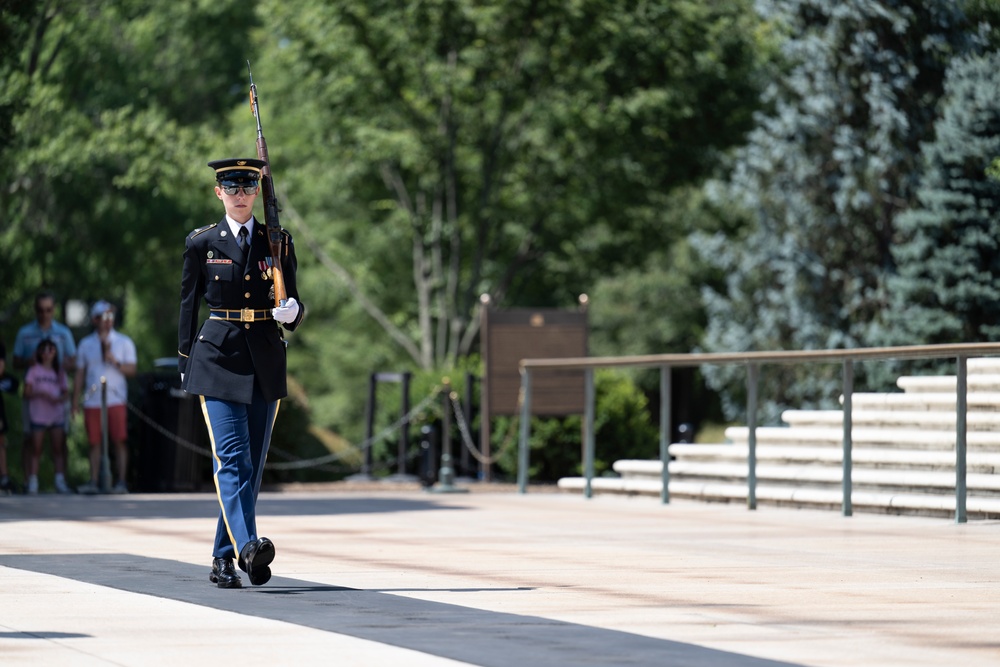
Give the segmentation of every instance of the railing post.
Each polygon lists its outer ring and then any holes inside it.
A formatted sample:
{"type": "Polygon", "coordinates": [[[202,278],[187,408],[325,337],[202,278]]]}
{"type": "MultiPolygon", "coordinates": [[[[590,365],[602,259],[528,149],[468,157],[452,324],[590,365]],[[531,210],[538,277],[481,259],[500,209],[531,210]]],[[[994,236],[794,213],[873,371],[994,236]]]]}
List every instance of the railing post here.
{"type": "Polygon", "coordinates": [[[756,441],[758,386],[759,382],[759,366],[750,362],[747,366],[747,388],[748,392],[747,403],[748,437],[748,495],[747,502],[749,510],[755,510],[757,505],[756,492],[756,441]]]}
{"type": "Polygon", "coordinates": [[[854,369],[853,360],[847,358],[843,363],[843,422],[842,483],[843,494],[842,507],[842,515],[846,517],[852,516],[852,469],[853,465],[852,454],[852,400],[854,376],[854,369]]]}
{"type": "Polygon", "coordinates": [[[520,494],[525,494],[527,490],[528,476],[529,448],[531,404],[531,384],[530,369],[522,367],[522,379],[521,390],[522,396],[518,462],[518,489],[520,494]]]}
{"type": "Polygon", "coordinates": [[[374,427],[376,404],[376,390],[377,386],[376,373],[372,372],[369,377],[368,396],[365,415],[366,423],[364,460],[361,468],[360,476],[366,479],[371,479],[373,470],[373,445],[372,441],[374,433],[374,427]]]}
{"type": "Polygon", "coordinates": [[[955,519],[956,523],[965,523],[967,519],[967,481],[966,477],[967,471],[966,459],[967,451],[967,358],[960,355],[957,359],[956,433],[956,508],[955,519]]]}
{"type": "MultiPolygon", "coordinates": [[[[401,378],[401,411],[404,419],[401,425],[398,449],[397,474],[402,478],[406,478],[406,460],[409,449],[409,421],[407,417],[409,413],[409,387],[411,376],[411,372],[403,372],[401,378]]],[[[446,395],[450,390],[450,386],[446,386],[446,395]]]]}
{"type": "Polygon", "coordinates": [[[592,481],[594,474],[595,442],[594,425],[595,403],[594,368],[586,368],[585,373],[585,408],[584,431],[584,469],[585,481],[584,496],[588,499],[592,497],[592,481]]]}
{"type": "Polygon", "coordinates": [[[660,417],[660,459],[662,464],[661,473],[661,504],[669,504],[669,447],[671,436],[671,408],[672,398],[671,373],[672,367],[666,366],[660,366],[660,392],[661,396],[660,417]]]}

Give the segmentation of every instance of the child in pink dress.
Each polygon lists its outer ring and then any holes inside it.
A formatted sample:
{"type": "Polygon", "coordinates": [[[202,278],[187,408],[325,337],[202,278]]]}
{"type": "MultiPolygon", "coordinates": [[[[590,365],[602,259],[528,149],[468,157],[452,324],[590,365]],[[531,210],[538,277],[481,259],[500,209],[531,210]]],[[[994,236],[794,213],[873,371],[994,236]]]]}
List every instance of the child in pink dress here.
{"type": "Polygon", "coordinates": [[[66,416],[65,403],[68,396],[68,387],[65,373],[60,370],[55,342],[45,339],[40,342],[35,353],[35,362],[26,373],[24,384],[24,396],[28,400],[29,426],[32,444],[29,461],[27,490],[29,494],[38,494],[38,472],[45,433],[49,434],[55,470],[55,486],[58,493],[72,493],[65,480],[65,468],[64,449],[66,416]]]}

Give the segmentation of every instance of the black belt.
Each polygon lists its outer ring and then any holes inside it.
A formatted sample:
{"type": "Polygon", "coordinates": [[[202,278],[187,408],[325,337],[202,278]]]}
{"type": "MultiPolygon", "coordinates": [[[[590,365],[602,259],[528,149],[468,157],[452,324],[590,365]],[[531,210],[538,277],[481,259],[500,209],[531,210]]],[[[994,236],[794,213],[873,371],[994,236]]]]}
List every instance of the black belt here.
{"type": "Polygon", "coordinates": [[[243,309],[233,310],[222,309],[218,310],[210,310],[210,319],[245,322],[251,322],[274,319],[270,309],[256,310],[248,308],[243,309]]]}

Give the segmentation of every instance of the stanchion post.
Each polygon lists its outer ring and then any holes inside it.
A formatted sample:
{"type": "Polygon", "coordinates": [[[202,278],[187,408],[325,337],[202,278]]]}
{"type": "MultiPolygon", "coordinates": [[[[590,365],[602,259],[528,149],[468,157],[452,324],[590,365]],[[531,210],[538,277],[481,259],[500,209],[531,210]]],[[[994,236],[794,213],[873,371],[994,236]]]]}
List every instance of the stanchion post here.
{"type": "MultiPolygon", "coordinates": [[[[473,412],[474,408],[474,392],[477,376],[470,372],[467,372],[465,378],[465,394],[463,404],[463,409],[467,424],[471,432],[471,427],[474,420],[473,412]]],[[[458,465],[459,475],[461,477],[467,476],[475,474],[470,459],[469,451],[467,447],[462,447],[458,465]]]]}
{"type": "Polygon", "coordinates": [[[594,373],[593,368],[586,368],[585,373],[585,408],[584,431],[584,467],[585,483],[584,494],[585,498],[591,498],[593,494],[592,482],[594,474],[595,442],[594,424],[595,420],[595,396],[594,373]]]}
{"type": "Polygon", "coordinates": [[[409,448],[409,420],[407,416],[409,411],[409,388],[411,376],[411,372],[404,372],[401,376],[401,407],[404,418],[401,429],[397,458],[397,474],[402,478],[406,477],[406,459],[409,448]]]}
{"type": "Polygon", "coordinates": [[[442,426],[442,450],[441,463],[438,475],[438,482],[431,486],[429,490],[435,493],[464,493],[469,490],[454,486],[454,472],[452,454],[450,429],[452,416],[451,402],[457,399],[457,394],[453,392],[450,383],[450,378],[446,377],[443,379],[442,426]]]}
{"type": "Polygon", "coordinates": [[[531,380],[530,369],[522,367],[521,386],[522,397],[518,461],[518,491],[522,494],[527,493],[529,453],[530,421],[531,407],[531,380]]]}
{"type": "Polygon", "coordinates": [[[373,468],[373,442],[375,415],[375,406],[377,382],[377,373],[371,373],[369,377],[368,392],[365,414],[365,444],[361,469],[358,473],[351,475],[347,479],[353,481],[370,481],[374,479],[372,474],[373,468]]]}
{"type": "Polygon", "coordinates": [[[364,461],[361,474],[370,478],[373,468],[373,451],[372,440],[374,432],[375,407],[376,391],[376,373],[371,373],[369,379],[368,394],[368,398],[366,406],[366,441],[367,445],[364,454],[364,461]]]}

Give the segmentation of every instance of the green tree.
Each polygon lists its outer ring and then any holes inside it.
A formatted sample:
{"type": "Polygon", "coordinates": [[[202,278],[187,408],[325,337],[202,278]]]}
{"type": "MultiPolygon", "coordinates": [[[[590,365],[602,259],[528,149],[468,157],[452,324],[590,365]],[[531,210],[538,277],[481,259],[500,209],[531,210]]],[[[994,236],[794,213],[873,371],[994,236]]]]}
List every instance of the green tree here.
{"type": "Polygon", "coordinates": [[[126,301],[126,328],[143,343],[139,353],[144,358],[173,355],[177,304],[163,294],[177,294],[180,244],[187,231],[218,216],[205,184],[207,147],[214,144],[234,101],[229,83],[242,74],[244,63],[230,56],[241,51],[253,16],[232,0],[190,6],[166,1],[35,2],[30,11],[3,11],[4,26],[13,39],[0,53],[0,71],[4,84],[0,93],[0,119],[11,128],[3,146],[0,173],[5,186],[0,192],[0,241],[5,249],[3,313],[10,329],[29,319],[32,294],[41,287],[54,289],[60,296],[92,300],[101,297],[126,301]]]}
{"type": "MultiPolygon", "coordinates": [[[[785,65],[764,97],[769,113],[761,114],[747,144],[736,153],[729,178],[709,187],[716,203],[745,211],[746,225],[735,235],[701,236],[695,240],[701,254],[725,276],[725,288],[705,292],[709,322],[703,346],[718,351],[855,347],[866,344],[874,337],[873,324],[886,304],[885,279],[893,267],[894,218],[913,201],[921,142],[932,137],[936,104],[942,93],[945,69],[952,57],[977,47],[978,38],[957,4],[951,1],[785,0],[759,3],[764,18],[789,36],[782,46],[785,65]]],[[[811,366],[777,370],[762,395],[772,399],[767,419],[775,419],[782,403],[805,407],[835,400],[839,368],[811,366]]],[[[742,411],[742,374],[735,368],[706,368],[711,386],[725,393],[728,416],[735,419],[742,411]]]]}
{"type": "Polygon", "coordinates": [[[986,38],[990,49],[1000,48],[1000,0],[965,0],[962,4],[972,25],[978,26],[981,32],[986,38]]]}
{"type": "MultiPolygon", "coordinates": [[[[139,343],[141,362],[173,354],[180,244],[188,230],[219,218],[204,162],[211,157],[251,153],[254,127],[246,105],[245,59],[252,60],[282,203],[282,221],[297,237],[309,323],[293,336],[292,373],[308,391],[308,409],[322,424],[339,430],[358,424],[365,375],[374,369],[414,367],[439,375],[476,348],[479,295],[487,292],[499,306],[569,304],[607,277],[609,305],[640,266],[658,269],[647,298],[663,294],[658,279],[669,281],[668,294],[690,294],[676,278],[690,221],[664,212],[677,206],[676,189],[698,182],[749,128],[758,95],[762,29],[746,0],[647,2],[634,6],[603,0],[480,2],[461,0],[319,3],[310,0],[176,3],[132,0],[12,1],[0,5],[0,217],[0,240],[5,250],[0,326],[9,341],[17,325],[31,318],[30,297],[40,287],[85,300],[103,297],[126,302],[125,328],[139,343]]],[[[693,339],[678,326],[668,340],[693,339]]],[[[630,326],[615,314],[613,328],[630,326]]]]}
{"type": "MultiPolygon", "coordinates": [[[[684,187],[679,187],[670,192],[660,216],[664,239],[636,263],[595,280],[590,295],[589,317],[591,328],[589,343],[592,355],[601,356],[679,352],[690,352],[700,345],[706,323],[700,292],[703,285],[720,281],[715,271],[692,250],[688,237],[693,231],[719,229],[726,212],[714,208],[707,200],[699,183],[684,187]]],[[[655,376],[652,384],[659,385],[655,376]]]]}
{"type": "Polygon", "coordinates": [[[475,348],[480,294],[488,293],[495,305],[567,306],[603,277],[644,265],[650,253],[663,252],[688,229],[664,222],[671,191],[708,175],[723,151],[746,133],[758,95],[759,28],[747,2],[646,2],[624,10],[621,3],[577,0],[561,3],[440,0],[400,4],[357,0],[325,5],[302,1],[269,2],[263,8],[270,20],[255,73],[266,109],[266,128],[279,187],[284,191],[284,223],[294,232],[300,251],[331,271],[304,271],[312,322],[297,339],[311,350],[296,371],[316,376],[327,358],[326,380],[315,377],[318,386],[354,377],[380,363],[444,369],[475,348]]]}
{"type": "Polygon", "coordinates": [[[933,140],[922,148],[924,165],[916,206],[896,218],[898,241],[892,248],[898,272],[887,279],[892,306],[886,313],[885,342],[899,344],[929,344],[998,340],[1000,328],[1000,183],[983,173],[991,158],[1000,154],[1000,114],[995,103],[1000,95],[1000,52],[955,60],[949,69],[942,109],[933,140]]]}

